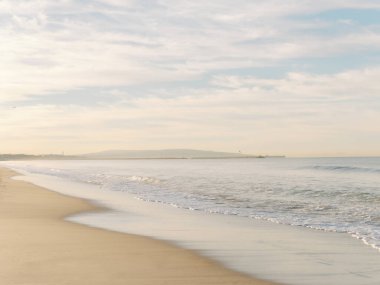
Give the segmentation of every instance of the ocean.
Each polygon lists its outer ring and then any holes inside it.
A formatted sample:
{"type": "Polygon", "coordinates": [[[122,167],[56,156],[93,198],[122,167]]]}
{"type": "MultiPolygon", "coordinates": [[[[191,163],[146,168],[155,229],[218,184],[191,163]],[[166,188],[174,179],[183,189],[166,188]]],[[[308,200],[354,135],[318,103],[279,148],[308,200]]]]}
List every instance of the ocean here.
{"type": "MultiPolygon", "coordinates": [[[[103,218],[97,216],[95,225],[111,229],[153,236],[162,239],[177,241],[178,237],[170,235],[169,231],[149,234],[143,230],[134,232],[133,228],[121,229],[123,224],[130,222],[121,212],[130,213],[132,207],[122,203],[122,199],[129,200],[134,199],[148,204],[166,208],[173,208],[194,214],[199,218],[204,214],[217,216],[219,220],[233,221],[234,217],[240,220],[256,220],[298,228],[316,229],[321,233],[340,233],[360,241],[364,251],[369,249],[380,257],[380,158],[374,157],[362,158],[290,158],[236,159],[108,160],[58,161],[21,161],[3,162],[2,164],[30,177],[40,177],[32,182],[54,179],[77,185],[86,190],[87,195],[76,194],[74,189],[60,191],[70,195],[83,197],[115,209],[114,214],[103,214],[103,218]]],[[[41,183],[49,188],[54,188],[58,184],[41,183]]],[[[203,245],[202,250],[207,253],[208,247],[203,245]]],[[[247,272],[243,267],[236,269],[247,272]]]]}

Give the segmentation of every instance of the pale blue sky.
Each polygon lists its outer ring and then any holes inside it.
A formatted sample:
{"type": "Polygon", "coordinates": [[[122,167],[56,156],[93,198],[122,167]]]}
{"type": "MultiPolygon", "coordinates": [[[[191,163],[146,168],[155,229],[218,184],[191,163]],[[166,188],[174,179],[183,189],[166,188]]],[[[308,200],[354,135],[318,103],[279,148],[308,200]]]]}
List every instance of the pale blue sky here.
{"type": "Polygon", "coordinates": [[[16,152],[39,153],[78,153],[109,149],[137,149],[190,148],[226,151],[241,151],[256,154],[284,154],[292,156],[380,155],[380,45],[380,2],[376,0],[270,0],[200,1],[168,0],[115,0],[81,1],[65,0],[53,1],[43,0],[15,1],[1,0],[0,5],[0,112],[0,153],[16,152]]]}

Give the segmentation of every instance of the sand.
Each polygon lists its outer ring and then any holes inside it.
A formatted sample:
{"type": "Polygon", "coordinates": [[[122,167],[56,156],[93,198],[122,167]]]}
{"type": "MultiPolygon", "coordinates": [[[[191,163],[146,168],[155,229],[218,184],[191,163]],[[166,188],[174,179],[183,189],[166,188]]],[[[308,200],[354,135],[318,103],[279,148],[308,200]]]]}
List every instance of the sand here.
{"type": "Polygon", "coordinates": [[[139,236],[119,233],[89,227],[65,221],[64,217],[77,213],[87,211],[105,211],[81,199],[61,195],[23,181],[15,181],[10,177],[17,174],[5,168],[0,168],[0,281],[2,285],[19,284],[27,285],[62,284],[79,285],[90,284],[130,284],[134,285],[147,284],[151,285],[170,284],[182,285],[191,284],[248,284],[267,285],[275,283],[258,280],[230,270],[191,251],[179,248],[165,242],[139,236]]]}

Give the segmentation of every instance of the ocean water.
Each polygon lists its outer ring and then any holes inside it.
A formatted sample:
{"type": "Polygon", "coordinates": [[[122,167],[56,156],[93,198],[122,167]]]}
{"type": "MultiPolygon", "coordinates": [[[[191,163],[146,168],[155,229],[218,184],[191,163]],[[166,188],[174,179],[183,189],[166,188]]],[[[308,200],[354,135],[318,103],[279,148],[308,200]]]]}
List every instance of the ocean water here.
{"type": "Polygon", "coordinates": [[[95,186],[105,193],[117,192],[127,194],[141,200],[168,205],[189,210],[258,219],[282,224],[316,229],[329,232],[347,233],[375,250],[380,250],[380,158],[267,158],[263,159],[149,160],[77,161],[27,161],[5,162],[4,165],[25,173],[46,175],[95,186]]]}
{"type": "Polygon", "coordinates": [[[90,226],[156,238],[196,251],[232,269],[261,278],[292,285],[344,284],[349,285],[380,285],[380,158],[267,158],[263,159],[220,159],[75,161],[7,161],[0,164],[24,174],[14,179],[22,179],[61,193],[86,199],[96,204],[107,207],[111,211],[79,214],[65,218],[70,221],[90,226]]]}

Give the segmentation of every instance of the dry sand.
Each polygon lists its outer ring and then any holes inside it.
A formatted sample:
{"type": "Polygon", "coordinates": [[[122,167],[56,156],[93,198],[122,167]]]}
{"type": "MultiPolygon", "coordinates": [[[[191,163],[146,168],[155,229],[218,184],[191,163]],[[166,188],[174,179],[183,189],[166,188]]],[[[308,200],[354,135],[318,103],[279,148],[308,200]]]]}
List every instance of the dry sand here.
{"type": "Polygon", "coordinates": [[[177,285],[196,284],[247,284],[268,285],[273,283],[257,280],[225,268],[219,264],[202,257],[191,251],[182,249],[163,242],[139,236],[118,233],[88,227],[64,221],[64,217],[77,212],[102,210],[80,199],[64,196],[23,181],[16,181],[9,178],[16,173],[0,167],[0,285],[30,285],[58,284],[82,285],[89,284],[93,285],[100,284],[112,285],[117,284],[146,285],[173,284],[177,285]]]}

